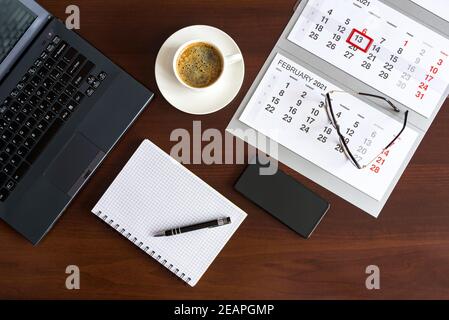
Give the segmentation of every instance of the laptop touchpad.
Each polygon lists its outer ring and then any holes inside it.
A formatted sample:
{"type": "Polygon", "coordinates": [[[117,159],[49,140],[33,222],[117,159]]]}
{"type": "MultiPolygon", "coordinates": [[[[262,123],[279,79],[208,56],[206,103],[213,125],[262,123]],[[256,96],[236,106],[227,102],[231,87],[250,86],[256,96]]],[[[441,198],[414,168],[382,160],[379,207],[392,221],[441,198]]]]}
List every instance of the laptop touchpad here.
{"type": "Polygon", "coordinates": [[[44,174],[54,185],[70,196],[74,196],[88,178],[92,172],[103,158],[106,154],[81,134],[77,133],[69,142],[44,174]]]}

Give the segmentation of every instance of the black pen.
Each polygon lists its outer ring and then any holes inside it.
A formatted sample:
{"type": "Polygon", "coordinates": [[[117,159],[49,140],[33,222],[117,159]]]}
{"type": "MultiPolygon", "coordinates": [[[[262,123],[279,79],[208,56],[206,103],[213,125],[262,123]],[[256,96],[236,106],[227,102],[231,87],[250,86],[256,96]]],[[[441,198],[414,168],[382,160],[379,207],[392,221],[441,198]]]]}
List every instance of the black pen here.
{"type": "Polygon", "coordinates": [[[160,237],[178,235],[184,233],[190,232],[207,228],[212,228],[226,225],[231,223],[231,219],[232,218],[229,217],[225,218],[217,219],[215,220],[206,222],[188,226],[173,229],[164,231],[159,233],[154,236],[156,237],[160,237]]]}

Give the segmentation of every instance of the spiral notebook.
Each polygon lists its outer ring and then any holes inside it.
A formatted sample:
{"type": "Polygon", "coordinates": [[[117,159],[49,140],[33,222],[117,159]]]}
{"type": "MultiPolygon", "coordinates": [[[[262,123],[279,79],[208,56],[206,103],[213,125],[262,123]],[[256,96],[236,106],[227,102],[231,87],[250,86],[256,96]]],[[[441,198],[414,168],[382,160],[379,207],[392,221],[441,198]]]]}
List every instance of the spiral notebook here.
{"type": "Polygon", "coordinates": [[[129,240],[180,278],[192,286],[196,284],[225,245],[246,217],[246,213],[240,209],[195,175],[155,145],[148,140],[144,140],[137,150],[92,210],[92,212],[129,240]],[[223,217],[231,217],[232,224],[215,228],[201,230],[170,237],[153,237],[157,232],[181,226],[194,224],[223,217]]]}

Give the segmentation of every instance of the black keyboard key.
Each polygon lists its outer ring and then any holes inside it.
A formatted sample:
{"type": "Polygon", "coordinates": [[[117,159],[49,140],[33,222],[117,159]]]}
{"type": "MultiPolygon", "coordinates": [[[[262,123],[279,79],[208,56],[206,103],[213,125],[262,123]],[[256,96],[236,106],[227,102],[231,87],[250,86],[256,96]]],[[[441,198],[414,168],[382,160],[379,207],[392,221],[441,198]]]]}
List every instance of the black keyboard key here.
{"type": "Polygon", "coordinates": [[[21,180],[26,173],[28,171],[29,167],[25,162],[23,162],[16,171],[12,174],[12,178],[16,181],[17,181],[21,180]]]}
{"type": "Polygon", "coordinates": [[[86,93],[85,91],[86,96],[90,97],[94,94],[95,90],[93,88],[89,87],[86,91],[86,93]]]}
{"type": "Polygon", "coordinates": [[[55,114],[49,111],[49,112],[46,113],[44,117],[45,122],[46,121],[50,121],[49,122],[55,118],[55,114]]]}
{"type": "Polygon", "coordinates": [[[61,38],[60,37],[56,35],[56,37],[55,35],[52,41],[52,43],[56,45],[60,43],[61,42],[61,38]]]}
{"type": "Polygon", "coordinates": [[[29,168],[29,166],[24,162],[22,162],[22,163],[12,175],[12,178],[17,181],[18,181],[23,178],[23,177],[27,172],[29,168]]]}
{"type": "Polygon", "coordinates": [[[1,131],[8,127],[8,121],[7,123],[4,119],[0,119],[0,131],[1,131]]]}
{"type": "Polygon", "coordinates": [[[53,80],[46,78],[48,79],[45,79],[42,85],[43,85],[43,87],[47,89],[47,90],[51,88],[53,86],[54,82],[53,80]]]}
{"type": "Polygon", "coordinates": [[[38,129],[42,131],[45,131],[48,126],[48,122],[44,121],[46,120],[41,120],[37,126],[35,127],[38,129]]]}
{"type": "Polygon", "coordinates": [[[69,83],[72,77],[70,76],[66,73],[62,75],[60,79],[61,83],[65,84],[69,83]]]}
{"type": "Polygon", "coordinates": [[[36,129],[34,130],[30,133],[30,137],[37,140],[42,134],[42,132],[36,129]]]}
{"type": "Polygon", "coordinates": [[[14,145],[10,144],[5,148],[5,152],[11,156],[12,155],[13,155],[16,150],[16,147],[14,145]]]}
{"type": "Polygon", "coordinates": [[[22,146],[18,148],[17,153],[18,156],[23,157],[28,153],[28,149],[23,146],[22,146]]]}
{"type": "Polygon", "coordinates": [[[15,188],[16,184],[17,183],[13,180],[9,180],[7,184],[5,185],[5,189],[9,191],[10,192],[15,188]]]}
{"type": "Polygon", "coordinates": [[[35,141],[33,139],[29,138],[27,138],[24,142],[24,144],[23,144],[26,148],[30,149],[31,148],[35,145],[35,141]]]}
{"type": "Polygon", "coordinates": [[[103,71],[104,72],[102,72],[98,75],[98,79],[101,81],[104,81],[106,79],[107,75],[107,73],[103,71]]]}
{"type": "Polygon", "coordinates": [[[29,102],[31,106],[36,107],[38,106],[41,99],[41,98],[37,96],[34,96],[30,98],[29,102]]]}
{"type": "Polygon", "coordinates": [[[13,117],[14,117],[14,113],[10,110],[6,110],[8,111],[5,111],[3,115],[3,119],[9,123],[9,121],[10,123],[13,117]]]}
{"type": "Polygon", "coordinates": [[[56,47],[56,45],[52,43],[51,43],[47,46],[46,50],[49,54],[50,53],[54,51],[56,47]]]}
{"type": "Polygon", "coordinates": [[[38,107],[41,110],[47,110],[49,109],[51,104],[47,101],[45,100],[41,102],[38,107]]]}
{"type": "Polygon", "coordinates": [[[69,97],[67,95],[63,94],[58,98],[58,102],[63,105],[64,105],[69,101],[69,97]]]}
{"type": "Polygon", "coordinates": [[[20,110],[20,106],[17,102],[13,102],[10,107],[9,109],[13,112],[18,112],[20,110]]]}
{"type": "Polygon", "coordinates": [[[19,82],[16,87],[16,89],[20,91],[24,89],[25,87],[25,83],[23,82],[19,82]]]}
{"type": "Polygon", "coordinates": [[[6,201],[7,197],[8,199],[9,193],[5,188],[4,190],[4,188],[0,190],[0,202],[2,202],[6,201]]]}
{"type": "Polygon", "coordinates": [[[20,163],[21,162],[21,158],[17,155],[15,155],[11,158],[10,162],[13,166],[17,167],[20,163]]]}
{"type": "Polygon", "coordinates": [[[30,79],[30,75],[27,73],[22,77],[21,82],[26,82],[30,79]]]}
{"type": "Polygon", "coordinates": [[[68,85],[65,90],[65,93],[70,96],[73,96],[76,91],[76,88],[71,85],[68,85]]]}
{"type": "Polygon", "coordinates": [[[43,68],[40,68],[37,74],[39,76],[43,78],[44,78],[48,75],[49,71],[50,70],[45,67],[41,67],[43,68]]]}
{"type": "Polygon", "coordinates": [[[4,185],[8,178],[2,171],[0,174],[0,185],[4,185]]]}
{"type": "Polygon", "coordinates": [[[50,57],[49,59],[45,61],[44,66],[48,69],[52,69],[56,62],[52,59],[50,57]]]}
{"type": "Polygon", "coordinates": [[[74,48],[69,48],[67,52],[65,54],[63,58],[64,61],[68,63],[72,62],[72,61],[78,53],[74,48]]]}
{"type": "Polygon", "coordinates": [[[58,131],[64,122],[58,118],[51,124],[51,125],[38,142],[35,147],[34,147],[26,158],[29,163],[33,163],[38,157],[48,144],[58,131]]]}
{"type": "Polygon", "coordinates": [[[68,69],[68,73],[70,76],[74,76],[78,71],[81,67],[81,65],[85,62],[86,58],[82,55],[81,54],[77,56],[71,65],[68,69]]]}
{"type": "Polygon", "coordinates": [[[25,104],[27,102],[28,98],[29,97],[25,94],[24,93],[20,94],[17,98],[17,101],[21,104],[25,104]]]}
{"type": "Polygon", "coordinates": [[[43,113],[45,112],[39,109],[35,109],[34,111],[33,109],[32,116],[32,117],[36,119],[37,120],[38,120],[42,117],[43,113]]]}
{"type": "Polygon", "coordinates": [[[47,88],[46,90],[44,87],[40,87],[36,90],[35,95],[36,96],[41,99],[47,92],[47,88]]]}
{"type": "Polygon", "coordinates": [[[43,60],[40,58],[39,58],[35,61],[34,65],[37,67],[41,67],[43,63],[43,60]]]}
{"type": "Polygon", "coordinates": [[[42,60],[46,60],[48,57],[48,53],[45,51],[43,51],[40,56],[40,57],[42,60]]]}
{"type": "Polygon", "coordinates": [[[33,66],[28,70],[28,74],[33,75],[37,72],[37,68],[33,66]]]}
{"type": "Polygon", "coordinates": [[[89,85],[92,85],[96,79],[93,75],[90,75],[86,80],[89,85]]]}
{"type": "Polygon", "coordinates": [[[23,93],[24,91],[27,95],[31,95],[34,92],[35,88],[31,85],[28,85],[24,88],[23,93]]]}
{"type": "Polygon", "coordinates": [[[61,112],[60,116],[62,120],[67,121],[70,115],[70,112],[67,110],[65,110],[61,112]]]}
{"type": "Polygon", "coordinates": [[[93,88],[96,89],[100,86],[101,82],[99,80],[95,80],[92,85],[93,88]]]}
{"type": "Polygon", "coordinates": [[[11,131],[7,130],[6,130],[1,134],[1,138],[6,141],[8,141],[12,138],[13,134],[11,131]]]}
{"type": "Polygon", "coordinates": [[[60,71],[64,72],[68,65],[67,63],[61,60],[62,61],[58,62],[57,66],[56,66],[60,71]]]}
{"type": "Polygon", "coordinates": [[[53,103],[56,100],[57,96],[55,92],[51,91],[47,94],[46,99],[49,103],[53,103]]]}
{"type": "Polygon", "coordinates": [[[19,129],[20,125],[19,124],[15,122],[11,122],[8,126],[8,130],[13,131],[11,132],[15,132],[19,129]]]}
{"type": "Polygon", "coordinates": [[[19,135],[25,138],[28,134],[29,132],[29,128],[25,127],[27,126],[22,126],[18,132],[19,135]]]}
{"type": "Polygon", "coordinates": [[[56,60],[58,60],[63,54],[68,47],[68,44],[64,41],[62,41],[58,46],[52,55],[52,59],[53,58],[56,60]]]}
{"type": "Polygon", "coordinates": [[[54,91],[57,93],[63,92],[61,91],[64,89],[64,85],[61,83],[59,82],[55,84],[53,88],[53,92],[54,91]]]}
{"type": "Polygon", "coordinates": [[[14,169],[14,167],[12,165],[8,164],[3,168],[3,172],[7,175],[11,175],[13,173],[14,169]]]}
{"type": "Polygon", "coordinates": [[[16,115],[15,120],[17,122],[21,124],[26,120],[27,117],[28,116],[22,113],[20,113],[16,115]]]}
{"type": "Polygon", "coordinates": [[[32,78],[30,82],[34,87],[38,87],[41,81],[41,78],[37,76],[36,76],[32,78]]]}
{"type": "Polygon", "coordinates": [[[2,164],[6,164],[9,158],[9,155],[7,153],[3,152],[0,155],[0,163],[2,164]]]}
{"type": "Polygon", "coordinates": [[[11,91],[10,96],[10,97],[15,98],[19,95],[20,92],[16,89],[15,89],[11,91]]]}
{"type": "Polygon", "coordinates": [[[62,74],[59,70],[55,69],[54,69],[50,72],[50,76],[53,80],[57,81],[60,78],[62,74]]]}
{"type": "Polygon", "coordinates": [[[58,103],[56,103],[52,106],[51,110],[55,113],[59,113],[62,109],[62,106],[58,103]]]}
{"type": "Polygon", "coordinates": [[[23,111],[21,112],[27,115],[31,113],[29,112],[31,112],[33,108],[29,105],[27,105],[23,107],[21,111],[23,111]]]}
{"type": "Polygon", "coordinates": [[[72,101],[71,101],[66,105],[68,106],[66,106],[69,111],[72,112],[75,110],[77,105],[72,101]]]}
{"type": "Polygon", "coordinates": [[[0,150],[2,150],[5,146],[6,144],[7,143],[2,140],[0,140],[0,150]]]}
{"type": "Polygon", "coordinates": [[[25,126],[29,128],[33,128],[37,121],[36,120],[32,118],[28,118],[25,123],[25,126]]]}
{"type": "Polygon", "coordinates": [[[5,99],[1,105],[3,106],[7,106],[6,107],[10,105],[12,101],[13,100],[9,97],[5,98],[5,99]]]}
{"type": "Polygon", "coordinates": [[[78,92],[74,95],[73,100],[73,101],[77,103],[78,104],[83,100],[84,96],[81,92],[78,92]]]}
{"type": "Polygon", "coordinates": [[[17,135],[13,137],[11,141],[12,145],[16,146],[14,147],[19,147],[23,141],[23,138],[18,135],[17,135]]]}
{"type": "Polygon", "coordinates": [[[90,72],[95,66],[92,62],[88,61],[87,61],[83,67],[81,69],[75,78],[73,79],[72,84],[77,87],[79,87],[89,74],[90,72]]]}

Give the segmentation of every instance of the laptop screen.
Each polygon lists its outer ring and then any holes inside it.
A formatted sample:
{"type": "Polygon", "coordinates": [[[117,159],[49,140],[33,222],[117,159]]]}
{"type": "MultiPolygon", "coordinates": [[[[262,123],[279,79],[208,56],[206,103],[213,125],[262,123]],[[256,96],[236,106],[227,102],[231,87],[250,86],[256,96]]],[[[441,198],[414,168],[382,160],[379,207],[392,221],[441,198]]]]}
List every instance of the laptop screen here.
{"type": "Polygon", "coordinates": [[[6,58],[9,53],[26,32],[36,19],[37,15],[30,10],[17,0],[0,0],[0,63],[6,58]]]}

